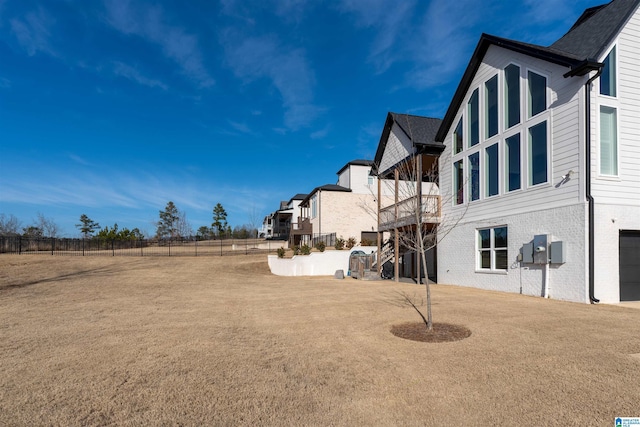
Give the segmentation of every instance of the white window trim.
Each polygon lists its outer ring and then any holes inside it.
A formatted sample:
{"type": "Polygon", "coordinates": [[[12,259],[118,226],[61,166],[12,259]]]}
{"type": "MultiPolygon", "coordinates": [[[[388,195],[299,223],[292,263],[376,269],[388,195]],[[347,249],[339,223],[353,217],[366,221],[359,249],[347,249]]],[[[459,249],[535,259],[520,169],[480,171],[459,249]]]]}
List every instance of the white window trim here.
{"type": "Polygon", "coordinates": [[[552,148],[551,137],[552,123],[550,115],[538,115],[535,120],[530,120],[523,129],[523,134],[526,138],[524,146],[525,150],[522,157],[526,157],[525,164],[525,179],[526,189],[533,189],[540,188],[552,185],[552,179],[553,175],[552,166],[553,165],[552,158],[552,148]],[[531,180],[531,175],[529,153],[530,135],[529,130],[533,127],[545,121],[547,122],[546,131],[547,159],[547,181],[537,184],[530,184],[531,180]]]}
{"type": "Polygon", "coordinates": [[[484,125],[481,142],[487,142],[499,137],[503,128],[503,122],[501,119],[501,114],[504,110],[504,100],[501,102],[504,96],[501,86],[505,85],[504,84],[499,71],[491,76],[482,83],[482,90],[484,97],[483,103],[484,111],[484,117],[482,121],[484,125]],[[495,77],[496,79],[496,87],[497,95],[496,93],[497,105],[497,131],[495,135],[489,136],[487,135],[488,129],[487,125],[489,116],[488,111],[487,83],[495,77]]]}
{"type": "Polygon", "coordinates": [[[503,152],[503,163],[502,161],[504,179],[502,183],[503,193],[504,195],[513,194],[524,191],[526,187],[524,180],[526,170],[525,155],[524,138],[523,134],[525,129],[520,124],[511,128],[509,133],[505,133],[501,143],[503,152]],[[507,187],[508,183],[508,170],[506,150],[506,140],[516,135],[520,135],[520,187],[515,190],[509,191],[507,187]]]}
{"type": "Polygon", "coordinates": [[[597,110],[597,125],[596,134],[598,143],[596,148],[597,156],[596,162],[597,172],[597,178],[599,179],[619,182],[621,180],[620,143],[620,108],[616,105],[611,105],[611,103],[598,103],[597,110]],[[601,107],[615,108],[616,112],[616,166],[617,174],[606,174],[602,173],[601,162],[601,150],[602,146],[601,141],[601,107]]]}
{"type": "Polygon", "coordinates": [[[526,85],[526,76],[522,76],[525,69],[522,64],[515,62],[509,62],[502,70],[501,74],[502,80],[502,92],[503,90],[502,99],[503,101],[501,106],[502,112],[502,126],[503,133],[513,130],[522,125],[526,119],[527,115],[527,105],[526,98],[527,94],[526,85]],[[520,114],[520,122],[508,128],[507,127],[507,121],[506,117],[507,111],[505,107],[506,105],[506,87],[505,89],[506,81],[505,70],[510,64],[519,68],[519,74],[520,114]]]}
{"type": "Polygon", "coordinates": [[[619,96],[619,58],[618,39],[617,39],[612,42],[611,46],[607,49],[605,54],[601,57],[603,62],[615,47],[616,51],[615,71],[616,91],[616,96],[604,95],[600,93],[600,76],[598,79],[598,84],[594,85],[596,89],[597,96],[604,99],[617,100],[619,96]]]}
{"type": "Polygon", "coordinates": [[[621,164],[620,159],[621,153],[620,149],[621,145],[620,136],[620,122],[621,118],[620,109],[619,88],[620,84],[619,77],[619,59],[620,55],[618,46],[619,46],[618,40],[615,39],[602,57],[603,61],[611,52],[616,47],[616,62],[615,66],[616,72],[616,97],[600,94],[600,89],[599,84],[594,86],[594,90],[596,94],[596,120],[595,139],[597,140],[596,149],[597,156],[596,161],[596,178],[605,181],[621,182],[621,164]],[[601,125],[601,107],[616,108],[616,123],[617,139],[616,149],[617,175],[605,174],[601,173],[601,143],[600,139],[601,125]]]}
{"type": "Polygon", "coordinates": [[[508,266],[509,258],[509,243],[508,245],[509,237],[509,226],[505,224],[503,225],[498,225],[487,227],[482,227],[475,229],[474,239],[475,239],[475,273],[500,274],[508,275],[509,264],[508,266]],[[490,248],[488,249],[491,255],[490,260],[491,268],[487,269],[485,268],[481,268],[481,263],[479,241],[478,237],[481,230],[490,230],[490,248]],[[495,243],[494,228],[507,228],[507,246],[504,248],[496,248],[495,243]],[[507,249],[507,269],[495,269],[495,253],[496,249],[501,250],[507,249]]]}
{"type": "Polygon", "coordinates": [[[540,72],[539,70],[527,67],[525,71],[524,83],[525,99],[524,97],[525,117],[523,120],[521,117],[521,124],[526,124],[527,121],[536,120],[540,116],[544,114],[549,112],[549,108],[551,97],[551,93],[549,85],[550,76],[546,73],[540,72]],[[529,72],[533,73],[545,78],[545,98],[546,104],[544,110],[536,114],[537,115],[530,116],[529,95],[529,89],[528,78],[529,72]]]}

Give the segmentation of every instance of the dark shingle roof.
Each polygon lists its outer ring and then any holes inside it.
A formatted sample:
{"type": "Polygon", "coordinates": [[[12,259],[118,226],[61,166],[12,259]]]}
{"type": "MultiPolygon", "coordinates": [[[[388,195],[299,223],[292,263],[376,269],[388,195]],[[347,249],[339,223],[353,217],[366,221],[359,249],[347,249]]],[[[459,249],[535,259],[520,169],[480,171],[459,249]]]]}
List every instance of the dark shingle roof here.
{"type": "Polygon", "coordinates": [[[352,192],[352,190],[348,188],[334,184],[324,184],[326,185],[319,186],[312,190],[300,203],[300,205],[305,205],[316,192],[321,191],[347,192],[352,192]]]}
{"type": "Polygon", "coordinates": [[[584,59],[597,58],[603,54],[605,50],[635,10],[640,4],[640,0],[613,0],[608,4],[588,9],[581,16],[570,30],[565,35],[550,46],[550,48],[569,53],[584,59]]]}
{"type": "Polygon", "coordinates": [[[436,153],[440,153],[444,148],[443,144],[435,140],[436,133],[441,125],[442,119],[388,112],[385,124],[378,146],[376,154],[373,162],[376,168],[380,165],[393,125],[397,124],[406,135],[412,142],[414,147],[418,150],[436,153]]]}
{"type": "Polygon", "coordinates": [[[450,128],[469,87],[488,49],[492,45],[507,49],[570,68],[565,76],[582,75],[602,65],[593,60],[600,56],[635,10],[640,4],[640,0],[613,0],[608,4],[587,9],[578,19],[568,33],[550,46],[546,47],[502,38],[486,34],[482,35],[451,102],[434,140],[442,142],[450,128]]]}

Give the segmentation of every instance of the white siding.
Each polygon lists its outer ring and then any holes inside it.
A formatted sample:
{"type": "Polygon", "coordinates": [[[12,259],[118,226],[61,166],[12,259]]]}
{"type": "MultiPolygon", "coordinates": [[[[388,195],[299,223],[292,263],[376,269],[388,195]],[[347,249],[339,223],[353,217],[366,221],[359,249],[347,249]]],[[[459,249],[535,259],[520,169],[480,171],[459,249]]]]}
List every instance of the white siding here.
{"type": "Polygon", "coordinates": [[[394,123],[389,136],[379,167],[380,172],[384,172],[410,155],[413,150],[412,143],[406,134],[394,123]]]}
{"type": "MultiPolygon", "coordinates": [[[[453,194],[452,175],[453,161],[466,157],[480,147],[481,153],[496,140],[500,142],[500,195],[484,199],[484,173],[481,169],[481,200],[469,202],[469,185],[465,184],[465,204],[454,206],[452,197],[443,197],[444,218],[441,237],[448,232],[438,247],[438,282],[540,296],[543,295],[544,267],[518,263],[517,257],[523,244],[531,241],[536,234],[550,234],[554,241],[564,241],[567,254],[567,263],[549,267],[550,298],[584,302],[588,301],[587,258],[587,233],[584,170],[584,85],[587,77],[564,78],[565,68],[497,47],[491,46],[483,60],[444,142],[446,148],[440,160],[442,194],[453,194]],[[529,127],[539,122],[539,118],[528,119],[526,78],[528,70],[546,76],[548,89],[547,94],[548,112],[546,116],[549,141],[547,183],[532,187],[528,186],[527,144],[529,127]],[[476,229],[502,225],[508,226],[508,245],[509,268],[507,272],[487,273],[476,270],[476,229]],[[481,144],[468,150],[465,138],[465,149],[461,155],[452,155],[452,133],[462,114],[466,114],[466,107],[469,95],[480,87],[480,130],[481,144]],[[511,63],[521,67],[521,124],[504,131],[504,82],[502,70],[511,63]],[[496,139],[483,143],[485,133],[483,128],[484,82],[499,74],[500,131],[496,139]],[[507,193],[505,187],[503,141],[515,132],[521,133],[522,189],[507,193]],[[462,220],[451,230],[451,219],[461,216],[462,220]],[[573,171],[569,180],[562,182],[569,171],[573,171]]],[[[465,163],[465,175],[469,167],[465,163]]]]}
{"type": "MultiPolygon", "coordinates": [[[[640,207],[640,74],[637,69],[640,62],[640,11],[636,11],[622,31],[616,41],[618,61],[617,88],[618,95],[615,101],[618,112],[619,178],[600,177],[598,173],[599,135],[599,109],[601,102],[607,102],[598,95],[599,88],[598,81],[594,82],[592,93],[592,154],[592,176],[594,177],[592,185],[592,193],[597,204],[612,204],[622,206],[640,207]]],[[[640,228],[639,224],[636,229],[640,228]]]]}
{"type": "MultiPolygon", "coordinates": [[[[581,143],[584,139],[584,123],[581,118],[582,90],[584,79],[562,77],[567,69],[493,46],[488,51],[481,65],[444,143],[446,148],[440,160],[441,180],[441,189],[443,193],[453,194],[452,181],[452,155],[451,150],[453,129],[464,111],[469,96],[475,88],[483,86],[486,81],[512,62],[521,68],[521,103],[525,106],[527,96],[525,76],[528,70],[547,76],[549,113],[547,125],[551,142],[549,156],[548,183],[527,189],[527,147],[528,129],[536,120],[527,120],[525,111],[521,111],[521,124],[517,126],[521,132],[523,166],[522,170],[523,180],[523,189],[507,193],[504,184],[504,153],[501,146],[499,163],[501,168],[500,195],[471,202],[467,205],[453,206],[453,199],[442,205],[445,213],[464,213],[463,222],[492,218],[497,215],[515,214],[584,203],[583,169],[580,165],[584,150],[581,143]],[[573,170],[570,180],[560,185],[562,176],[573,170]]],[[[504,132],[502,127],[497,139],[502,144],[505,136],[511,135],[515,129],[504,132]]],[[[475,147],[471,150],[464,148],[463,157],[475,151],[475,147]]],[[[464,194],[468,201],[469,191],[468,184],[464,194]]],[[[484,134],[482,129],[483,121],[481,112],[481,141],[484,134]]],[[[503,86],[502,74],[500,74],[500,91],[503,86]]],[[[504,113],[501,106],[500,110],[501,124],[504,113]]],[[[482,110],[484,101],[481,94],[480,105],[482,110]]],[[[500,98],[502,104],[503,95],[501,91],[500,98]]],[[[479,147],[487,147],[481,143],[479,147]]]]}

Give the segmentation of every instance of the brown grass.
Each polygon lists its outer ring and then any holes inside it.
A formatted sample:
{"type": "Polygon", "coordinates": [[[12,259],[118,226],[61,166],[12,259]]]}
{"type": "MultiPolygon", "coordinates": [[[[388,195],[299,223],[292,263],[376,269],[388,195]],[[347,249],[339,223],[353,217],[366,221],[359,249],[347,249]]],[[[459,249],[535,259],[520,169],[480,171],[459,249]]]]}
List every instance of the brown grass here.
{"type": "Polygon", "coordinates": [[[432,286],[434,321],[469,327],[473,335],[460,341],[434,344],[400,339],[389,332],[393,325],[419,321],[412,309],[400,308],[393,301],[397,292],[414,292],[418,285],[323,278],[287,278],[270,276],[264,255],[196,258],[139,258],[20,256],[0,256],[0,425],[500,425],[612,425],[615,416],[640,416],[640,359],[631,355],[640,354],[640,310],[604,305],[592,306],[440,285],[432,286]]]}

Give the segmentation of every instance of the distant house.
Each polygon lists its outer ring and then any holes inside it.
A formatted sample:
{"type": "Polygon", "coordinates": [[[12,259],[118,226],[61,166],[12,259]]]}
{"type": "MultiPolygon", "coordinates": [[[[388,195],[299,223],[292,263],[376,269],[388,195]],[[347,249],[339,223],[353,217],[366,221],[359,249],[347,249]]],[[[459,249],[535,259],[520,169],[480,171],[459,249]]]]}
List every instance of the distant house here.
{"type": "Polygon", "coordinates": [[[440,188],[455,195],[450,202],[442,205],[443,216],[465,213],[462,222],[438,245],[438,278],[440,282],[582,302],[616,302],[640,299],[640,71],[640,13],[638,0],[614,0],[607,4],[587,9],[566,34],[550,46],[539,46],[482,34],[435,138],[445,148],[440,157],[440,188]]]}
{"type": "MultiPolygon", "coordinates": [[[[308,195],[299,193],[292,197],[289,201],[282,201],[278,210],[270,214],[272,225],[272,233],[271,237],[282,240],[289,240],[291,228],[292,228],[293,220],[300,217],[300,202],[308,195]]],[[[267,220],[270,219],[268,215],[267,220]]]]}
{"type": "Polygon", "coordinates": [[[301,214],[298,223],[294,225],[291,231],[291,239],[293,244],[307,243],[312,245],[321,240],[328,244],[334,244],[326,239],[332,236],[345,238],[354,237],[358,243],[365,241],[375,242],[377,225],[376,204],[376,198],[377,178],[370,174],[373,161],[360,159],[348,162],[337,172],[338,176],[337,184],[326,184],[315,188],[300,202],[301,214]]]}
{"type": "Polygon", "coordinates": [[[270,213],[270,214],[264,217],[262,225],[259,231],[259,236],[262,238],[269,238],[273,237],[273,229],[274,219],[275,213],[270,213]]]}

